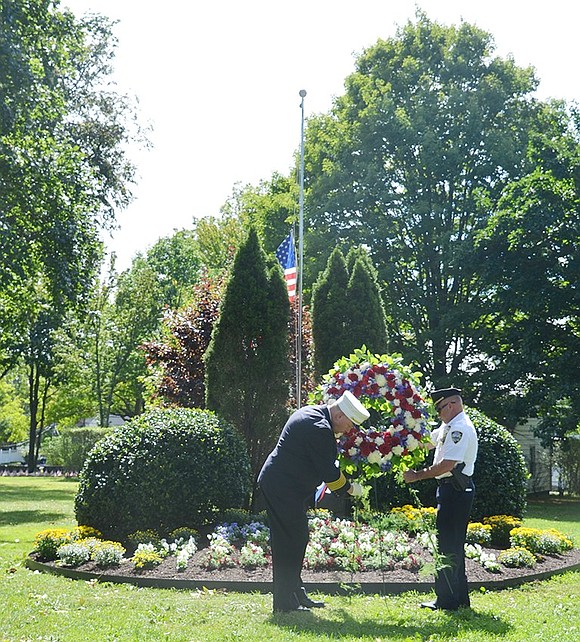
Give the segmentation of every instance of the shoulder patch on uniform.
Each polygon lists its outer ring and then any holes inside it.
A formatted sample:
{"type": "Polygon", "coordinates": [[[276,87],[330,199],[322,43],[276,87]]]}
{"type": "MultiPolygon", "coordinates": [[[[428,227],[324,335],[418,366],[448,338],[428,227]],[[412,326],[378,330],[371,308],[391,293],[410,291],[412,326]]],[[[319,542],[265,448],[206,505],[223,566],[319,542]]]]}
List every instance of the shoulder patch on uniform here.
{"type": "Polygon", "coordinates": [[[451,432],[451,436],[452,440],[455,444],[459,443],[463,436],[462,432],[458,430],[451,432]]]}

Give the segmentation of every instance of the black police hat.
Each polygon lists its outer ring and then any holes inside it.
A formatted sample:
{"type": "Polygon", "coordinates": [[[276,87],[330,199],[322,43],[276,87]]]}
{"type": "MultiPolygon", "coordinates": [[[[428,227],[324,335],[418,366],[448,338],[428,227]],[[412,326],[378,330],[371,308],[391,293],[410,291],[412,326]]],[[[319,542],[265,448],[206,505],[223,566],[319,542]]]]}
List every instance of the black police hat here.
{"type": "Polygon", "coordinates": [[[431,393],[431,397],[436,407],[443,400],[453,396],[461,395],[461,390],[457,388],[444,388],[442,389],[435,390],[431,393]]]}

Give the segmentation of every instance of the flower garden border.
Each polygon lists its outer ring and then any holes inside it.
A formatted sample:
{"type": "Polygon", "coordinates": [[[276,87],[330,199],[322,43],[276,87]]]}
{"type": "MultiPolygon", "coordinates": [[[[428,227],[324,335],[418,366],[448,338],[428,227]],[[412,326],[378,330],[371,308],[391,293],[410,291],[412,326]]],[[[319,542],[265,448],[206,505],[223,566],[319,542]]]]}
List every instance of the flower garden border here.
{"type": "MultiPolygon", "coordinates": [[[[121,584],[126,583],[141,587],[190,590],[204,589],[211,590],[224,590],[232,592],[248,592],[271,593],[273,583],[264,581],[238,581],[200,579],[160,578],[141,576],[116,575],[111,573],[97,573],[56,566],[40,562],[28,556],[25,563],[30,570],[53,574],[77,580],[117,583],[121,584]]],[[[304,582],[307,591],[318,592],[329,595],[376,594],[392,595],[412,591],[423,593],[429,592],[434,589],[434,582],[430,581],[396,583],[390,582],[351,582],[321,581],[321,582],[304,582]]],[[[544,580],[569,571],[580,571],[580,560],[577,559],[570,564],[550,570],[502,579],[482,581],[468,581],[469,590],[478,590],[482,588],[489,590],[501,590],[534,581],[544,580]]]]}

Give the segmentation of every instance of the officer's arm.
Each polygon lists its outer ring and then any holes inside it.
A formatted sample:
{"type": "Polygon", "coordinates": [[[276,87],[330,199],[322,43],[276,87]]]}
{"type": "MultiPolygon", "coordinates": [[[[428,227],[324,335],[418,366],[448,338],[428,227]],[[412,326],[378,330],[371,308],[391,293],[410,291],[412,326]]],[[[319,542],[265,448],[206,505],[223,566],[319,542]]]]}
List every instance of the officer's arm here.
{"type": "Polygon", "coordinates": [[[455,467],[458,461],[445,459],[442,461],[420,470],[409,470],[404,472],[404,479],[407,483],[411,483],[425,479],[437,477],[449,472],[455,467]]]}

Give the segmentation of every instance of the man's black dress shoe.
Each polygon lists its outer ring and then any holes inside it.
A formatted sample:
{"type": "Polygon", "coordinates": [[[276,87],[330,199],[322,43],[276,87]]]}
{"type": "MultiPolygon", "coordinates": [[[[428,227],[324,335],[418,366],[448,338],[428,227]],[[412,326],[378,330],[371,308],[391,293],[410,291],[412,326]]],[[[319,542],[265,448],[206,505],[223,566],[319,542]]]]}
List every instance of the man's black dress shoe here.
{"type": "Polygon", "coordinates": [[[437,603],[433,601],[434,602],[424,602],[420,604],[421,609],[422,608],[426,608],[432,610],[448,610],[453,611],[457,610],[457,607],[444,607],[437,605],[437,603]]]}
{"type": "Polygon", "coordinates": [[[421,608],[426,608],[432,610],[437,610],[438,608],[435,602],[422,602],[420,605],[421,608]]]}
{"type": "Polygon", "coordinates": [[[317,601],[313,600],[307,595],[306,591],[303,586],[294,594],[297,600],[300,605],[309,608],[325,608],[325,603],[321,601],[317,601]]]}

